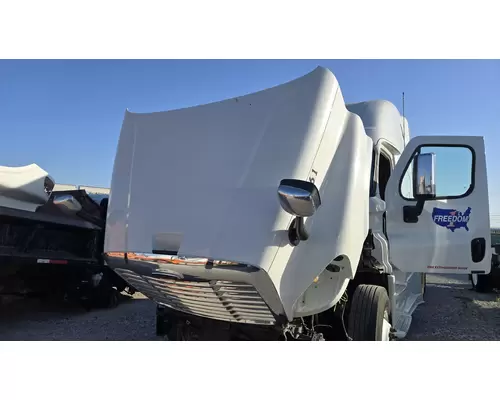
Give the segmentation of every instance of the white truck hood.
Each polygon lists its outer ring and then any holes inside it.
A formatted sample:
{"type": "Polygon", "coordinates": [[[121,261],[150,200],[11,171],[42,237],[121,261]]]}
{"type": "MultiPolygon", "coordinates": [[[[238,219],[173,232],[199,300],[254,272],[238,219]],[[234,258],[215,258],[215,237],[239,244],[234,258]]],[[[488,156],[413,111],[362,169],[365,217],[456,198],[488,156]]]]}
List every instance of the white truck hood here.
{"type": "Polygon", "coordinates": [[[105,252],[142,252],[165,251],[188,257],[204,257],[250,264],[268,271],[278,258],[281,266],[276,267],[273,280],[278,290],[289,258],[292,265],[306,259],[291,256],[293,249],[288,242],[287,230],[293,218],[280,208],[276,189],[283,178],[308,180],[313,177],[317,185],[327,190],[318,218],[325,220],[325,213],[334,219],[324,226],[313,215],[305,224],[312,230],[310,240],[297,246],[319,254],[319,268],[307,268],[298,273],[298,282],[285,278],[287,289],[304,291],[312,280],[340,252],[357,258],[368,227],[368,198],[372,143],[365,134],[360,118],[347,111],[335,76],[328,69],[318,68],[304,77],[260,92],[211,104],[171,111],[142,114],[126,112],[120,136],[113,172],[105,242],[105,252]],[[352,246],[341,231],[354,221],[360,221],[349,231],[356,244],[352,246]],[[326,238],[315,237],[315,230],[319,233],[330,232],[326,238]],[[356,130],[345,130],[349,123],[354,123],[356,130]],[[302,278],[308,282],[305,288],[299,289],[302,278]],[[281,248],[284,257],[276,257],[281,248]]]}

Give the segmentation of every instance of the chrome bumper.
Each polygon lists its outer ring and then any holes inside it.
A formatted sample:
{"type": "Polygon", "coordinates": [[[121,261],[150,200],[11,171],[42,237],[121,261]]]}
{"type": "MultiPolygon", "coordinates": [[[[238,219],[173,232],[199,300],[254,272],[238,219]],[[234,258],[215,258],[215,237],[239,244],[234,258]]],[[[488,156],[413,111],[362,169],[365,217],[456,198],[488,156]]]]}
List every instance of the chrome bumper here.
{"type": "Polygon", "coordinates": [[[183,313],[227,322],[266,325],[275,325],[284,320],[284,311],[274,286],[266,272],[256,267],[235,263],[211,260],[204,258],[186,258],[146,253],[106,253],[105,258],[108,265],[129,284],[149,298],[157,303],[183,313]]]}

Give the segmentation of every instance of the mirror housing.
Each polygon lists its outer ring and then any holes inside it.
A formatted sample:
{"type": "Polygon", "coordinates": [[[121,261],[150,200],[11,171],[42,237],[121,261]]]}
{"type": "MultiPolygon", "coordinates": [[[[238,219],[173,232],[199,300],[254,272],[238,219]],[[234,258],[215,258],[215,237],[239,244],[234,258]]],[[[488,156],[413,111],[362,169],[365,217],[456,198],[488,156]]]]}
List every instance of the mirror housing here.
{"type": "Polygon", "coordinates": [[[435,176],[435,153],[425,153],[416,155],[414,162],[414,183],[413,181],[414,197],[417,199],[431,199],[436,197],[435,176]]]}
{"type": "Polygon", "coordinates": [[[67,194],[63,194],[59,195],[54,195],[53,202],[53,204],[57,206],[61,209],[65,211],[74,212],[72,213],[77,213],[82,210],[82,206],[79,201],[74,198],[74,196],[67,194]]]}
{"type": "Polygon", "coordinates": [[[278,190],[278,195],[281,207],[288,213],[297,217],[308,217],[314,214],[321,204],[321,199],[317,187],[311,182],[293,179],[283,179],[280,183],[278,190]]]}
{"type": "Polygon", "coordinates": [[[296,217],[292,222],[289,228],[288,233],[289,240],[292,245],[297,246],[302,241],[308,239],[309,235],[305,228],[304,221],[304,217],[308,217],[314,214],[321,204],[321,199],[317,188],[314,183],[295,179],[285,179],[280,182],[278,190],[278,196],[282,209],[288,213],[296,217]]]}
{"type": "Polygon", "coordinates": [[[421,153],[416,155],[413,162],[413,196],[417,201],[417,205],[407,205],[403,207],[403,218],[405,223],[417,223],[420,216],[423,210],[425,201],[436,198],[435,175],[434,176],[435,160],[435,153],[421,153]]]}

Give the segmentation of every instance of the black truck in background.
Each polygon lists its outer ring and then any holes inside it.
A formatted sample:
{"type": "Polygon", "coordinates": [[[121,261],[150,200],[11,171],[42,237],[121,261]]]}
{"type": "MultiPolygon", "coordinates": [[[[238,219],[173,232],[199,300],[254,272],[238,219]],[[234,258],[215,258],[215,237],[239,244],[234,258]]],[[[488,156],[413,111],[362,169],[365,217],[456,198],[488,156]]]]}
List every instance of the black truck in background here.
{"type": "Polygon", "coordinates": [[[0,206],[0,295],[37,295],[80,302],[87,309],[98,307],[113,307],[117,305],[120,292],[127,291],[130,295],[136,291],[105,265],[102,257],[108,200],[108,196],[91,196],[84,190],[71,190],[53,191],[48,201],[33,212],[0,206]]]}

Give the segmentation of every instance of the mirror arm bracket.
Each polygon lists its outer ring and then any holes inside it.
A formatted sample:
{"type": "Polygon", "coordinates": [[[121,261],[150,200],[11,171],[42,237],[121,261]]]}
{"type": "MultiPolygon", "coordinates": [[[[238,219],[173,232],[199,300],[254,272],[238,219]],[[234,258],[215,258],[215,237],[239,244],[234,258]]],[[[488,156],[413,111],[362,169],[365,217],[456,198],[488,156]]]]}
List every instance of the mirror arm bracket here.
{"type": "Polygon", "coordinates": [[[433,196],[418,196],[416,205],[403,206],[403,216],[404,222],[409,223],[418,223],[418,217],[422,214],[424,205],[426,200],[431,200],[433,196]]]}
{"type": "Polygon", "coordinates": [[[289,240],[292,246],[297,246],[301,241],[305,241],[310,237],[305,227],[304,222],[304,217],[295,217],[291,224],[289,228],[288,233],[289,240]]]}

